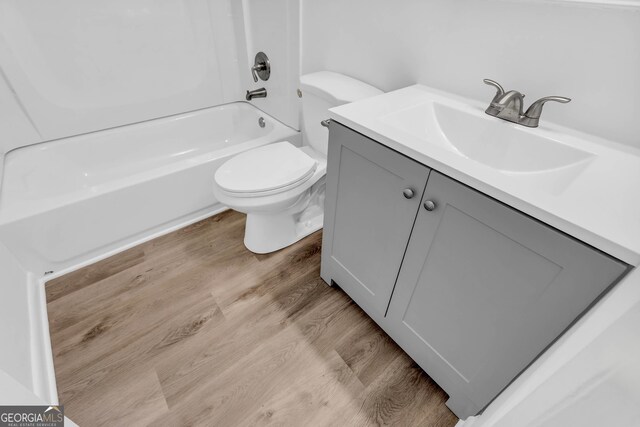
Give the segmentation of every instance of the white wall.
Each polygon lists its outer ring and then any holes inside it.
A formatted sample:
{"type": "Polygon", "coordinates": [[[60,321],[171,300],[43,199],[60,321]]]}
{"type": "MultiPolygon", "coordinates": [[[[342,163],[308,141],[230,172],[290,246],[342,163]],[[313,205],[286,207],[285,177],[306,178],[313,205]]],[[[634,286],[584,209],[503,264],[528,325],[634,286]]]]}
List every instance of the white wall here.
{"type": "MultiPolygon", "coordinates": [[[[0,69],[44,141],[109,128],[220,104],[240,99],[242,90],[238,71],[238,51],[231,11],[231,0],[113,0],[108,2],[96,0],[62,0],[54,2],[43,2],[31,0],[0,0],[0,69]]],[[[26,141],[16,141],[11,146],[18,146],[26,141]]],[[[0,137],[6,137],[0,125],[0,137]]]]}
{"type": "Polygon", "coordinates": [[[525,93],[529,102],[546,95],[565,95],[574,99],[569,105],[546,105],[542,121],[548,120],[640,148],[640,33],[640,8],[606,7],[601,5],[555,1],[493,0],[324,0],[302,0],[302,73],[325,69],[345,73],[387,91],[418,83],[488,102],[495,91],[481,82],[484,77],[500,81],[506,89],[516,89],[525,93]]]}

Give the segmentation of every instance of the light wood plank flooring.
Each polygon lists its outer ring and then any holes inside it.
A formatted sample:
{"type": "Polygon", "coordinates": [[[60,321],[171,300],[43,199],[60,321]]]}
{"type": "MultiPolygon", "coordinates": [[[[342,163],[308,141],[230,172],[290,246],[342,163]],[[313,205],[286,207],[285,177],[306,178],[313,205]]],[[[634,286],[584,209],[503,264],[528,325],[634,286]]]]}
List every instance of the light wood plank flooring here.
{"type": "Polygon", "coordinates": [[[244,215],[228,211],[51,281],[46,284],[49,318],[59,396],[67,415],[81,426],[187,425],[244,426],[264,425],[315,426],[403,425],[410,426],[453,426],[458,420],[444,405],[446,394],[339,289],[327,286],[319,277],[321,235],[320,231],[286,249],[267,255],[255,255],[243,248],[244,215]]]}

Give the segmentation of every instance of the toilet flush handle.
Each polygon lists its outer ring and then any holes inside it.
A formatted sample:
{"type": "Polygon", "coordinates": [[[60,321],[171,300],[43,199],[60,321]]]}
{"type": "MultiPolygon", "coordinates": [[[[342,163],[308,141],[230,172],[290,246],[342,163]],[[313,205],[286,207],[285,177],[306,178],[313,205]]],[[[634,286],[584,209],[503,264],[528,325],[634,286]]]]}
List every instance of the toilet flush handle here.
{"type": "Polygon", "coordinates": [[[319,123],[324,127],[327,127],[328,128],[331,121],[331,119],[325,119],[327,120],[323,120],[319,123]]]}

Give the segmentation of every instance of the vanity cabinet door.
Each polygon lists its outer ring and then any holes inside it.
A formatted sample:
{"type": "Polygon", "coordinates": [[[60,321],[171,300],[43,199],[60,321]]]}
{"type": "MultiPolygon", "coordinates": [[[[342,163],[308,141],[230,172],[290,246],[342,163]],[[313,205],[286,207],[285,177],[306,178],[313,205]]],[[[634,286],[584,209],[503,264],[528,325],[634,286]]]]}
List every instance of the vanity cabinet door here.
{"type": "Polygon", "coordinates": [[[559,335],[611,284],[626,270],[626,265],[441,174],[432,170],[422,201],[435,203],[419,211],[387,315],[385,328],[398,344],[451,396],[447,404],[459,417],[474,416],[559,335]]]}
{"type": "Polygon", "coordinates": [[[335,282],[361,307],[376,320],[381,319],[386,311],[419,206],[429,173],[428,168],[333,121],[330,128],[321,275],[327,283],[335,282]]]}

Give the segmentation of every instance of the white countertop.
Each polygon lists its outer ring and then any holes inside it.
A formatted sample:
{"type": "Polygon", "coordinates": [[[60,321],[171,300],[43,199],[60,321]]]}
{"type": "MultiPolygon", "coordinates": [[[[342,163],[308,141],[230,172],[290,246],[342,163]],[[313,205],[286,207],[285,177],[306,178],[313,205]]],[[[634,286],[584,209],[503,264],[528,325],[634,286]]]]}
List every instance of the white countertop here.
{"type": "MultiPolygon", "coordinates": [[[[539,127],[526,131],[552,135],[562,134],[565,145],[572,145],[595,155],[577,173],[573,170],[569,176],[557,171],[552,180],[544,171],[521,173],[500,171],[442,147],[392,125],[381,118],[430,100],[468,104],[467,108],[483,111],[488,104],[452,95],[421,85],[415,85],[406,88],[331,109],[329,114],[332,119],[421,163],[455,179],[603,251],[633,266],[640,265],[640,150],[545,122],[543,113],[539,127]]],[[[522,126],[496,119],[506,126],[522,126]]]]}

